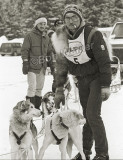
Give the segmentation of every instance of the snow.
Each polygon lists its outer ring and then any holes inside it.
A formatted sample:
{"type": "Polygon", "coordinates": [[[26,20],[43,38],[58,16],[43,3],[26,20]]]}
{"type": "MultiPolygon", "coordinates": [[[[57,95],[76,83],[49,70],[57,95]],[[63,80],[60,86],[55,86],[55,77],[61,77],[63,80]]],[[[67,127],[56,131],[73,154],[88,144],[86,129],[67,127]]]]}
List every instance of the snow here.
{"type": "Polygon", "coordinates": [[[25,38],[16,38],[12,40],[9,40],[9,42],[14,43],[14,42],[17,43],[23,43],[24,39],[25,38]]]}
{"type": "MultiPolygon", "coordinates": [[[[13,107],[17,104],[17,102],[22,100],[25,99],[27,88],[26,76],[22,74],[22,62],[21,57],[11,57],[7,56],[3,57],[0,56],[0,155],[8,153],[10,153],[9,134],[9,119],[12,112],[13,107]]],[[[109,145],[109,151],[110,159],[123,159],[123,124],[122,126],[123,118],[123,86],[120,91],[116,93],[113,93],[110,97],[106,102],[103,102],[102,111],[102,116],[106,129],[107,136],[109,145]]],[[[49,146],[45,153],[44,158],[45,159],[60,159],[60,154],[59,149],[57,145],[52,145],[50,146],[49,146]]],[[[46,76],[45,84],[43,90],[43,96],[46,92],[51,91],[51,88],[52,82],[52,78],[51,74],[46,76]]],[[[71,99],[70,101],[70,106],[73,108],[79,109],[79,107],[78,103],[74,103],[71,99]]],[[[41,125],[41,120],[36,120],[35,123],[39,132],[41,125]]],[[[10,159],[10,154],[0,156],[0,159],[10,159]]],[[[42,144],[43,136],[38,139],[40,147],[42,144]]],[[[77,152],[77,151],[75,147],[73,147],[73,157],[77,152]]],[[[93,151],[92,158],[95,154],[94,149],[93,147],[93,151]]]]}

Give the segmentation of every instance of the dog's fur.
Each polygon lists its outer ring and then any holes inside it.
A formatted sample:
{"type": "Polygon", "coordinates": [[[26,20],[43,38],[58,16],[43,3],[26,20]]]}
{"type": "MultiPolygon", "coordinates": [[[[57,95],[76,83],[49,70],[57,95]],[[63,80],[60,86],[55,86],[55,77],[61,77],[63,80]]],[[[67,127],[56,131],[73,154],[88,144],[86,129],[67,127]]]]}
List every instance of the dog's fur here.
{"type": "Polygon", "coordinates": [[[66,31],[64,26],[61,25],[61,26],[57,28],[56,32],[55,32],[52,34],[51,39],[53,46],[57,54],[59,54],[63,53],[62,50],[63,52],[65,48],[65,50],[69,48],[68,38],[66,32],[68,31],[66,31]]]}
{"type": "Polygon", "coordinates": [[[12,160],[19,159],[33,159],[33,155],[32,144],[35,151],[35,156],[37,159],[38,155],[38,148],[37,144],[38,144],[34,139],[36,135],[36,128],[34,124],[32,123],[32,119],[33,117],[37,117],[41,116],[41,111],[35,108],[33,104],[28,101],[21,101],[17,103],[17,105],[13,108],[13,112],[12,115],[10,119],[9,134],[11,149],[12,155],[11,153],[11,158],[12,160]],[[21,138],[20,143],[17,143],[17,139],[14,133],[19,137],[20,137],[23,135],[24,135],[22,139],[21,138]],[[24,134],[25,132],[25,136],[24,134]]]}
{"type": "Polygon", "coordinates": [[[56,140],[53,135],[51,131],[50,124],[52,119],[52,129],[56,136],[60,139],[62,138],[62,140],[60,144],[59,143],[59,148],[61,152],[61,159],[66,159],[66,149],[67,147],[67,152],[70,158],[71,158],[72,148],[73,143],[77,148],[81,155],[84,160],[85,158],[85,156],[83,152],[82,143],[82,133],[81,129],[79,125],[85,123],[85,119],[84,118],[78,111],[74,110],[64,110],[66,111],[58,112],[51,117],[48,117],[46,121],[45,130],[45,135],[42,147],[41,148],[39,154],[39,159],[42,159],[45,151],[50,144],[55,143],[56,145],[56,140]],[[60,121],[60,117],[62,117],[62,121],[68,128],[69,129],[64,128],[61,124],[60,121]]]}

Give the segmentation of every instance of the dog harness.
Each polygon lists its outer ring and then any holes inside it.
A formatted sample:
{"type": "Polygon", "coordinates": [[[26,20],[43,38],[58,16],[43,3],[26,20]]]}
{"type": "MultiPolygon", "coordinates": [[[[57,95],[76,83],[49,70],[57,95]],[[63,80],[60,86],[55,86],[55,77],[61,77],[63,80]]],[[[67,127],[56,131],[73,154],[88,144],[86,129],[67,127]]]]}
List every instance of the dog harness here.
{"type": "MultiPolygon", "coordinates": [[[[58,142],[55,144],[59,145],[61,142],[63,138],[59,139],[55,134],[52,129],[52,121],[51,119],[50,126],[50,127],[52,134],[56,140],[58,142]]],[[[60,123],[64,128],[69,129],[62,121],[62,117],[60,117],[60,123]]]]}
{"type": "Polygon", "coordinates": [[[13,133],[15,137],[17,140],[17,144],[20,145],[21,144],[21,140],[22,140],[26,133],[25,131],[24,134],[19,137],[18,136],[13,130],[13,133]]]}

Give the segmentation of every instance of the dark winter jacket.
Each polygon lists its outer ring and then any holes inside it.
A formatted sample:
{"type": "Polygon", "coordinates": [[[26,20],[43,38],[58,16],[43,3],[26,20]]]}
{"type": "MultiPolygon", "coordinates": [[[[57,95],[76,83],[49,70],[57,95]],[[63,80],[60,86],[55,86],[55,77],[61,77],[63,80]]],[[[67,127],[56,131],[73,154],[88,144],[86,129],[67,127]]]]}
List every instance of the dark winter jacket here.
{"type": "Polygon", "coordinates": [[[47,65],[47,61],[46,63],[47,57],[47,56],[51,56],[49,55],[50,53],[50,44],[51,46],[49,38],[46,32],[41,32],[37,29],[33,28],[31,32],[26,35],[24,39],[24,43],[23,43],[21,52],[22,56],[22,60],[23,60],[27,59],[29,63],[29,71],[32,72],[36,73],[40,73],[40,71],[43,67],[44,72],[45,72],[47,65]]]}
{"type": "MultiPolygon", "coordinates": [[[[107,48],[104,40],[102,35],[100,31],[96,31],[98,32],[95,32],[91,40],[91,47],[87,47],[86,49],[86,53],[90,59],[91,60],[87,62],[82,64],[76,64],[69,60],[67,58],[60,55],[57,55],[57,61],[56,65],[57,71],[56,79],[57,83],[57,87],[61,87],[65,83],[68,72],[69,70],[70,74],[77,76],[80,79],[89,76],[98,77],[100,78],[101,86],[106,87],[110,86],[111,80],[111,73],[110,60],[107,48]]],[[[73,37],[68,34],[68,38],[71,39],[76,39],[82,32],[84,27],[84,36],[85,46],[87,46],[87,42],[88,36],[92,28],[92,27],[87,26],[85,25],[79,29],[73,37]]]]}

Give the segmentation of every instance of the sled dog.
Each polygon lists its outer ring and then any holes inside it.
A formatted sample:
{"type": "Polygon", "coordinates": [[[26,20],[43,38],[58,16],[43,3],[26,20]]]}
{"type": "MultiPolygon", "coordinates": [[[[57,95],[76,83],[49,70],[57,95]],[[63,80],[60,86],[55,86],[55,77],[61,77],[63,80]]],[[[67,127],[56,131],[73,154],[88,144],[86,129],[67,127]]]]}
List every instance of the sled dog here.
{"type": "Polygon", "coordinates": [[[73,143],[77,148],[81,155],[84,160],[85,158],[85,156],[83,152],[82,143],[82,133],[80,125],[84,124],[85,122],[85,120],[83,116],[78,111],[68,109],[70,110],[65,110],[61,112],[58,112],[52,116],[49,116],[46,120],[45,130],[45,134],[42,146],[40,149],[39,154],[39,159],[42,159],[45,151],[48,147],[51,144],[55,144],[59,145],[60,153],[61,151],[61,159],[66,159],[66,150],[68,154],[71,159],[72,149],[72,148],[73,143]]]}
{"type": "Polygon", "coordinates": [[[32,145],[35,152],[35,156],[37,159],[38,155],[38,149],[37,142],[34,138],[36,137],[36,132],[37,134],[36,128],[32,121],[33,116],[34,117],[38,117],[41,116],[41,111],[35,108],[33,104],[28,101],[19,101],[16,106],[13,108],[13,112],[10,119],[9,134],[11,149],[11,158],[12,160],[19,159],[33,159],[33,154],[32,145]]]}

